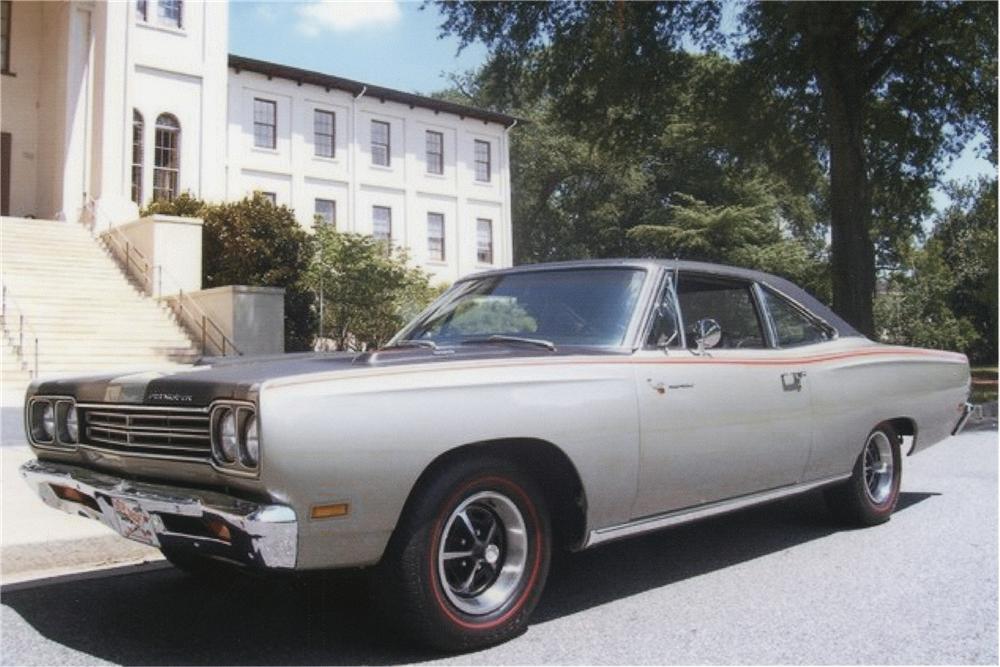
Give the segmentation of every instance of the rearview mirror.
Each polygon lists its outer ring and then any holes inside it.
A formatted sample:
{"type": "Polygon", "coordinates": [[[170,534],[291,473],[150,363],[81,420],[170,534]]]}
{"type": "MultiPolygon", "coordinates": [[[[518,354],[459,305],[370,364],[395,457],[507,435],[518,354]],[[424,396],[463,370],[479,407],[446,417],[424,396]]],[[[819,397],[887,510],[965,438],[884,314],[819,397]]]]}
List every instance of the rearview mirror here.
{"type": "Polygon", "coordinates": [[[704,354],[705,350],[714,348],[721,342],[722,332],[721,328],[717,321],[713,319],[707,318],[698,321],[695,325],[695,341],[697,345],[697,354],[704,354]]]}

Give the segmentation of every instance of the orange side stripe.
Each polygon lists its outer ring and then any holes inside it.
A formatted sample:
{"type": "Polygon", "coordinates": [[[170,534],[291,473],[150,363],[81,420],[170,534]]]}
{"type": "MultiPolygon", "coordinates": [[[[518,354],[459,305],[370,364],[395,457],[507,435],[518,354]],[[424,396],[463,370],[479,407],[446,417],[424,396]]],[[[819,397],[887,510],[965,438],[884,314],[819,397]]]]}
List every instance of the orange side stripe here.
{"type": "MultiPolygon", "coordinates": [[[[859,350],[804,357],[790,357],[778,359],[724,359],[707,356],[703,357],[650,359],[581,359],[576,358],[544,359],[504,362],[441,362],[401,368],[369,369],[357,369],[357,373],[345,377],[381,377],[419,373],[523,367],[574,365],[683,365],[690,364],[768,366],[790,366],[806,364],[814,364],[860,357],[884,356],[888,357],[899,356],[920,357],[958,363],[967,361],[964,355],[943,351],[902,348],[884,348],[871,350],[859,350]]],[[[334,371],[327,374],[304,378],[291,378],[283,382],[279,380],[270,386],[275,388],[318,383],[345,376],[344,371],[334,371]]]]}

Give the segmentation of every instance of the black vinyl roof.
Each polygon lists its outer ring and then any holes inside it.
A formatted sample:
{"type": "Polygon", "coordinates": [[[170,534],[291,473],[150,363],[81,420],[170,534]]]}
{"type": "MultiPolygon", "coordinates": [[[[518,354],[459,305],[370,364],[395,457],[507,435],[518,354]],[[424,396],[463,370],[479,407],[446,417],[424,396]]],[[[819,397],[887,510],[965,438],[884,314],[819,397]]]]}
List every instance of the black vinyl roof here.
{"type": "Polygon", "coordinates": [[[345,90],[356,96],[364,92],[365,96],[432,110],[499,124],[509,128],[516,122],[516,118],[500,113],[379,86],[356,81],[328,74],[230,54],[228,60],[229,67],[237,71],[250,71],[270,77],[278,77],[294,81],[300,84],[306,83],[329,89],[345,90]]]}
{"type": "Polygon", "coordinates": [[[489,275],[538,271],[595,268],[631,267],[652,270],[664,268],[670,270],[687,271],[740,279],[756,282],[768,287],[794,301],[824,321],[836,330],[840,337],[864,337],[861,333],[829,308],[805,290],[784,278],[760,271],[712,263],[683,260],[659,259],[599,259],[528,264],[506,269],[500,269],[473,274],[460,280],[466,280],[489,275]]]}

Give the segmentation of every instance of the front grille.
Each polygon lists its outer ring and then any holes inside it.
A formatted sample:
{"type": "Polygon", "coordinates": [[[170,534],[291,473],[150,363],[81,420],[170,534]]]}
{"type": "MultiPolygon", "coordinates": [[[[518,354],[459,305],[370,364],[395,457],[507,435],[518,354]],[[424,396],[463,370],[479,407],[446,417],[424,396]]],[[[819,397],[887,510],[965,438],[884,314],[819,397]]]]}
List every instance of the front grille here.
{"type": "Polygon", "coordinates": [[[140,406],[80,406],[80,418],[83,429],[81,444],[126,453],[201,459],[209,459],[211,452],[210,418],[207,409],[190,409],[174,408],[156,409],[140,406]]]}

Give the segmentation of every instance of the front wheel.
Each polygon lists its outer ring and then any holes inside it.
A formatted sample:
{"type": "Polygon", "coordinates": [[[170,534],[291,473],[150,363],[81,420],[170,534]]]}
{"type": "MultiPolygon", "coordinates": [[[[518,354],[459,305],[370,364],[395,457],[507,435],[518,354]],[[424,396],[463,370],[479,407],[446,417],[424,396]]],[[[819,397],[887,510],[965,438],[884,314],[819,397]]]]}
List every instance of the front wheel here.
{"type": "Polygon", "coordinates": [[[475,649],[505,641],[523,631],[544,587],[550,559],[550,524],[544,500],[532,478],[504,460],[467,460],[452,465],[420,489],[402,518],[376,574],[382,607],[407,633],[423,643],[449,651],[475,649]]]}
{"type": "Polygon", "coordinates": [[[888,521],[898,502],[901,477],[900,439],[890,424],[884,423],[877,426],[867,437],[864,448],[856,462],[850,478],[846,482],[826,490],[825,497],[829,508],[841,520],[855,525],[872,526],[888,521]]]}

